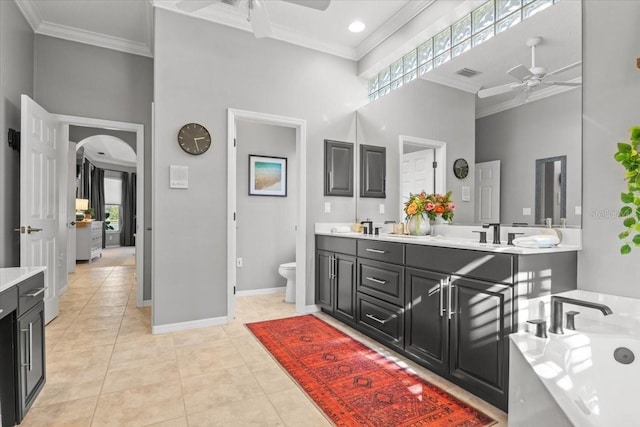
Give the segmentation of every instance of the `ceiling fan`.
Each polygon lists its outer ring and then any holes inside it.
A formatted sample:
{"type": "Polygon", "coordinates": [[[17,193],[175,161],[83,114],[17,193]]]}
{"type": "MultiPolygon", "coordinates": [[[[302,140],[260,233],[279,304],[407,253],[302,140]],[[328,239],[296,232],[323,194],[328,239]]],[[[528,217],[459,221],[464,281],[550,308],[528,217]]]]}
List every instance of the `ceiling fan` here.
{"type": "Polygon", "coordinates": [[[513,91],[518,91],[523,92],[526,99],[531,91],[542,86],[567,86],[571,87],[580,86],[581,82],[575,82],[567,81],[563,82],[546,80],[547,77],[564,72],[580,65],[581,61],[566,66],[549,73],[545,67],[536,66],[535,57],[535,48],[543,41],[542,37],[533,37],[526,42],[527,47],[531,47],[531,67],[527,67],[521,64],[508,70],[507,74],[516,79],[519,83],[510,83],[485,89],[481,89],[478,93],[478,98],[485,98],[506,93],[513,91]]]}
{"type": "MultiPolygon", "coordinates": [[[[251,24],[253,32],[256,38],[261,38],[271,36],[271,24],[268,13],[265,0],[246,0],[247,10],[247,21],[251,24]]],[[[216,3],[222,3],[237,7],[245,0],[180,0],[175,4],[178,8],[186,12],[192,13],[216,3]]],[[[323,11],[327,9],[331,0],[280,0],[290,3],[323,11]]]]}

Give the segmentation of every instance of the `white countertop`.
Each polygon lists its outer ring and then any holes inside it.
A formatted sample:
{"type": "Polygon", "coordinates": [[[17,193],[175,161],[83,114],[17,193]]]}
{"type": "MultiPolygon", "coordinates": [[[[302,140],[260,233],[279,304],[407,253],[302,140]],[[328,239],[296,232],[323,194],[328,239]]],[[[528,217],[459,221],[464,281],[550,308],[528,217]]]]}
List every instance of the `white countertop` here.
{"type": "Polygon", "coordinates": [[[0,268],[0,293],[19,283],[40,272],[44,272],[47,268],[43,266],[38,267],[22,267],[0,268]]]}
{"type": "Polygon", "coordinates": [[[397,235],[386,233],[382,233],[378,236],[352,232],[332,232],[323,227],[317,227],[315,234],[337,237],[352,238],[393,242],[461,249],[477,250],[487,252],[526,255],[578,251],[582,249],[579,245],[560,244],[551,248],[529,248],[519,247],[503,244],[479,243],[477,239],[469,239],[458,237],[438,235],[419,236],[397,235]]]}

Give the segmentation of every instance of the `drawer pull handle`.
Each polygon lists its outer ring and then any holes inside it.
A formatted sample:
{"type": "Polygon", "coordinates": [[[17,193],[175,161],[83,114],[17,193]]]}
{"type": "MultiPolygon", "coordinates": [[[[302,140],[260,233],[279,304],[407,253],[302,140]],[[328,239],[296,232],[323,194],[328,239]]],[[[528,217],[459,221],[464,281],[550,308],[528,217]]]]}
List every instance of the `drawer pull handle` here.
{"type": "Polygon", "coordinates": [[[366,248],[366,251],[381,254],[386,254],[387,252],[388,251],[376,249],[370,248],[366,248]]]}
{"type": "Polygon", "coordinates": [[[366,314],[365,316],[381,324],[386,324],[391,318],[384,320],[382,320],[371,314],[366,314]]]}
{"type": "Polygon", "coordinates": [[[388,282],[386,280],[382,280],[371,277],[366,277],[367,280],[383,285],[384,285],[388,282]]]}
{"type": "Polygon", "coordinates": [[[43,287],[32,293],[25,294],[25,296],[30,297],[35,297],[44,292],[47,288],[48,287],[43,287]]]}

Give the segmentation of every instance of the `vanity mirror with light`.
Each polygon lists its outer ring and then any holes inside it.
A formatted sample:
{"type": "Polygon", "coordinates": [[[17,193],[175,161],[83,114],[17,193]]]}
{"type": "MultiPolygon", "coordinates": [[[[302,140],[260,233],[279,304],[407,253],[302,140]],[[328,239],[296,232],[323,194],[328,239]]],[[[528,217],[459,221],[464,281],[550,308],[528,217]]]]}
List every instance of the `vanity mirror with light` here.
{"type": "MultiPolygon", "coordinates": [[[[402,154],[411,150],[411,142],[399,143],[404,138],[437,142],[445,147],[446,158],[437,164],[435,171],[443,177],[425,186],[444,186],[443,191],[452,191],[456,209],[453,224],[471,225],[485,222],[477,216],[488,193],[494,202],[497,219],[502,224],[525,223],[529,225],[544,225],[544,218],[551,217],[554,225],[581,226],[582,126],[581,49],[582,2],[558,2],[524,21],[463,53],[413,81],[360,108],[357,112],[357,144],[387,146],[387,197],[385,201],[386,213],[381,215],[380,201],[356,197],[356,218],[371,218],[375,221],[404,220],[400,207],[408,195],[402,184],[406,179],[402,170],[402,154]],[[536,204],[536,162],[540,160],[564,156],[564,176],[555,178],[560,185],[553,198],[542,196],[548,203],[560,204],[553,216],[546,216],[536,204]],[[527,69],[532,68],[531,48],[526,44],[536,35],[542,38],[535,48],[536,66],[545,67],[547,72],[556,71],[535,88],[522,83],[506,72],[522,64],[527,69]],[[499,188],[480,187],[476,174],[477,164],[498,164],[499,188]],[[498,90],[496,95],[480,98],[476,95],[480,89],[493,88],[506,85],[518,88],[498,90]],[[459,178],[454,165],[456,159],[464,159],[469,167],[465,178],[459,178]],[[478,72],[474,77],[464,77],[455,72],[467,68],[478,72]],[[570,82],[572,86],[562,86],[553,82],[570,82]]],[[[434,175],[434,168],[427,173],[434,175]]]]}

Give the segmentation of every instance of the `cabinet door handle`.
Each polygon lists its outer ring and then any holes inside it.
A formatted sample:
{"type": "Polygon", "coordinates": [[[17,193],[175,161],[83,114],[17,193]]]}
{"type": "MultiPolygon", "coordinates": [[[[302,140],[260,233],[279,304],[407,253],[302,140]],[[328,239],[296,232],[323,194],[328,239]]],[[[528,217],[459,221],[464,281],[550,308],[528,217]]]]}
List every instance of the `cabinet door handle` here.
{"type": "Polygon", "coordinates": [[[44,292],[47,288],[48,287],[44,287],[40,288],[37,291],[30,293],[24,295],[30,297],[35,297],[39,295],[44,292]]]}
{"type": "Polygon", "coordinates": [[[371,314],[366,314],[365,316],[381,324],[386,324],[391,318],[384,320],[382,320],[371,314]]]}
{"type": "Polygon", "coordinates": [[[26,363],[22,363],[22,366],[28,368],[28,371],[32,371],[32,365],[33,343],[33,323],[29,323],[29,325],[28,329],[22,329],[22,332],[24,332],[28,333],[29,337],[28,356],[28,362],[26,363]]]}
{"type": "Polygon", "coordinates": [[[445,311],[444,302],[444,293],[445,279],[441,279],[440,282],[439,292],[440,292],[439,298],[440,310],[440,317],[443,317],[445,311]]]}
{"type": "Polygon", "coordinates": [[[329,188],[331,190],[333,190],[333,175],[332,171],[330,171],[328,172],[329,188]]]}
{"type": "Polygon", "coordinates": [[[448,319],[451,319],[453,315],[452,302],[453,290],[454,286],[452,282],[450,277],[449,277],[445,280],[447,280],[448,288],[448,319]]]}
{"type": "Polygon", "coordinates": [[[366,279],[379,284],[384,285],[388,282],[385,280],[375,279],[377,278],[371,277],[366,277],[366,279]]]}
{"type": "Polygon", "coordinates": [[[336,257],[332,256],[329,258],[330,262],[329,279],[331,279],[335,278],[335,271],[334,273],[335,267],[335,258],[336,257]]]}
{"type": "Polygon", "coordinates": [[[376,249],[370,248],[366,248],[366,251],[381,254],[386,254],[387,252],[388,251],[376,249]]]}

